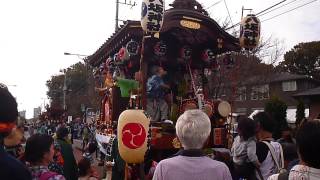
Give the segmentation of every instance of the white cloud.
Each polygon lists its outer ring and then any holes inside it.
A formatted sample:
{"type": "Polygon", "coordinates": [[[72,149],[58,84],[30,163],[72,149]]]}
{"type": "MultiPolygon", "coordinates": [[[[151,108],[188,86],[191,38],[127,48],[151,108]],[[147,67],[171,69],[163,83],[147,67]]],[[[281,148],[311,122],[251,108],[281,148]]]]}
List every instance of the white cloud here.
{"type": "MultiPolygon", "coordinates": [[[[32,116],[32,109],[42,104],[43,102],[42,98],[46,97],[46,89],[45,82],[54,74],[59,73],[59,69],[65,68],[79,60],[77,57],[63,55],[64,52],[70,52],[90,55],[103,44],[108,37],[114,32],[115,6],[114,0],[49,0],[45,1],[41,0],[9,0],[11,1],[0,0],[0,81],[9,84],[15,84],[18,86],[9,88],[17,98],[19,103],[19,109],[27,109],[27,117],[32,116]]],[[[320,8],[318,0],[317,2],[269,21],[262,24],[263,32],[265,36],[272,34],[281,39],[285,39],[287,49],[301,41],[319,40],[320,18],[318,11],[320,8]]],[[[277,0],[260,1],[254,0],[226,0],[234,23],[240,22],[241,10],[242,5],[247,8],[252,8],[257,12],[279,1],[277,0]]],[[[120,6],[120,19],[131,19],[138,20],[140,15],[140,0],[137,0],[138,5],[132,8],[128,7],[120,6]]],[[[222,0],[218,5],[208,9],[213,18],[223,18],[227,17],[227,12],[222,0]]],[[[292,5],[269,14],[260,19],[267,18],[308,1],[306,0],[299,0],[297,4],[292,5]]],[[[206,0],[198,0],[206,7],[218,1],[206,0]]],[[[169,4],[174,0],[167,0],[165,4],[169,4]]]]}

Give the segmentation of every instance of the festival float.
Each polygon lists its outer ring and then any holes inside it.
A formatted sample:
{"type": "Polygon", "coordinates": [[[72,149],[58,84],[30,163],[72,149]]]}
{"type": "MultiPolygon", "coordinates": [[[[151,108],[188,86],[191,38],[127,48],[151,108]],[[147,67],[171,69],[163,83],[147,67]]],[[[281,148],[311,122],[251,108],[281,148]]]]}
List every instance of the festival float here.
{"type": "Polygon", "coordinates": [[[228,142],[230,126],[225,119],[232,113],[232,103],[215,97],[208,82],[211,77],[221,75],[221,71],[232,68],[233,64],[237,64],[237,56],[243,55],[242,51],[250,50],[258,45],[260,33],[260,22],[253,14],[242,19],[240,38],[236,38],[225,31],[212,19],[199,3],[194,0],[175,0],[171,5],[171,9],[164,10],[164,0],[142,0],[142,21],[126,21],[93,55],[89,56],[87,60],[95,69],[94,73],[97,90],[101,96],[101,106],[99,118],[96,123],[97,129],[96,138],[102,152],[109,156],[114,139],[118,137],[118,147],[121,157],[128,163],[143,163],[148,153],[154,160],[159,161],[172,155],[179,150],[180,145],[175,133],[175,122],[181,113],[190,109],[202,109],[211,118],[212,130],[206,148],[228,148],[228,142]],[[167,120],[152,119],[146,111],[147,103],[147,81],[151,76],[151,69],[155,66],[161,67],[168,73],[162,80],[171,87],[165,91],[165,100],[169,108],[167,120]]]}

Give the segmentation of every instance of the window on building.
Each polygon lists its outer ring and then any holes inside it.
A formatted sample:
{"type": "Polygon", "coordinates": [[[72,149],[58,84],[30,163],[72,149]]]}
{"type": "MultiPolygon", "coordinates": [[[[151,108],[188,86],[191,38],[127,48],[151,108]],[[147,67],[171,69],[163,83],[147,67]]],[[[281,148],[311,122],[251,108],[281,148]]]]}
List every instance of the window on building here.
{"type": "Polygon", "coordinates": [[[239,101],[245,101],[246,99],[246,87],[241,87],[237,89],[237,95],[236,100],[239,101]]]}
{"type": "Polygon", "coordinates": [[[261,85],[259,91],[259,98],[260,100],[269,99],[269,85],[267,84],[263,85],[261,85]]]}
{"type": "Polygon", "coordinates": [[[258,100],[259,96],[259,86],[253,86],[251,90],[251,100],[258,100]]]}
{"type": "Polygon", "coordinates": [[[282,87],[283,91],[296,91],[297,90],[297,86],[296,81],[289,81],[285,82],[282,82],[282,87]]]}
{"type": "Polygon", "coordinates": [[[251,90],[251,100],[260,100],[269,99],[269,86],[268,84],[264,84],[264,85],[253,86],[251,90]]]}

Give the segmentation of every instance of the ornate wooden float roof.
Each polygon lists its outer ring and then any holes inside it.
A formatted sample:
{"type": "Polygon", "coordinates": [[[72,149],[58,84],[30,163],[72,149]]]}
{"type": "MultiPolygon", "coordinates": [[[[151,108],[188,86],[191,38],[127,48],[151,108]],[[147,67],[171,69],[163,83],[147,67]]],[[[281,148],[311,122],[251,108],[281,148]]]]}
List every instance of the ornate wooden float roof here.
{"type": "MultiPolygon", "coordinates": [[[[160,38],[163,36],[174,36],[181,42],[188,44],[199,44],[210,41],[210,43],[216,46],[218,38],[223,39],[223,51],[240,51],[239,40],[225,31],[212,19],[208,15],[208,14],[196,0],[176,0],[170,5],[172,8],[165,11],[164,18],[164,23],[160,33],[160,38]]],[[[141,27],[140,21],[131,21],[127,21],[115,32],[106,41],[96,52],[87,58],[87,61],[93,66],[97,66],[104,61],[110,56],[116,53],[121,47],[126,45],[127,42],[133,39],[139,42],[141,41],[143,35],[143,31],[141,27]]]]}

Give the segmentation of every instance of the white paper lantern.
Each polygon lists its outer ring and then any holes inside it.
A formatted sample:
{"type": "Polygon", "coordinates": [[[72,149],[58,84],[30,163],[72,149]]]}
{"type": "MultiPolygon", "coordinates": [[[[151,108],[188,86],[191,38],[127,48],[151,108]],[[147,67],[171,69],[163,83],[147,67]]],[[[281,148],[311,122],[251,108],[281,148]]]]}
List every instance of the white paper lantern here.
{"type": "Polygon", "coordinates": [[[160,32],[163,23],[164,11],[165,7],[164,4],[164,0],[142,0],[141,22],[142,29],[146,32],[148,32],[155,33],[160,32]]]}
{"type": "Polygon", "coordinates": [[[261,25],[260,21],[255,15],[251,14],[248,15],[242,19],[240,27],[240,39],[239,37],[240,42],[240,46],[247,49],[252,49],[258,46],[260,38],[261,25]]]}
{"type": "Polygon", "coordinates": [[[144,161],[145,154],[148,148],[148,137],[150,120],[145,114],[143,110],[126,110],[120,114],[118,122],[117,132],[118,136],[118,147],[120,155],[125,162],[130,163],[140,163],[144,161]]]}

